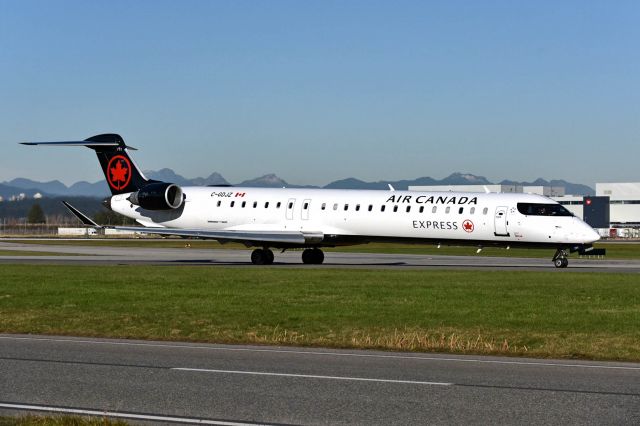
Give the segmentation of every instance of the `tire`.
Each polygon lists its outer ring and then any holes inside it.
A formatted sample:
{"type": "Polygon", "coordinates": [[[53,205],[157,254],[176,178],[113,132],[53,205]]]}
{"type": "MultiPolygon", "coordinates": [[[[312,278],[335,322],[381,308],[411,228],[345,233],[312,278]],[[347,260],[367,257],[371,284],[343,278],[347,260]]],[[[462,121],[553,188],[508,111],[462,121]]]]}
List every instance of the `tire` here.
{"type": "Polygon", "coordinates": [[[266,264],[267,259],[267,255],[263,249],[256,249],[252,252],[251,257],[251,262],[255,265],[262,265],[266,264]]]}
{"type": "Polygon", "coordinates": [[[312,255],[313,262],[311,263],[316,264],[322,264],[324,260],[324,254],[322,250],[317,248],[316,248],[312,250],[313,257],[312,255]]]}
{"type": "Polygon", "coordinates": [[[558,258],[554,260],[554,266],[557,268],[561,268],[565,267],[564,262],[567,259],[563,258],[558,258]]]}
{"type": "Polygon", "coordinates": [[[269,265],[273,264],[274,260],[274,254],[272,250],[268,249],[263,249],[264,252],[266,260],[265,264],[269,265]]]}
{"type": "Polygon", "coordinates": [[[312,249],[305,249],[302,254],[302,260],[303,264],[313,264],[314,257],[312,249]]]}

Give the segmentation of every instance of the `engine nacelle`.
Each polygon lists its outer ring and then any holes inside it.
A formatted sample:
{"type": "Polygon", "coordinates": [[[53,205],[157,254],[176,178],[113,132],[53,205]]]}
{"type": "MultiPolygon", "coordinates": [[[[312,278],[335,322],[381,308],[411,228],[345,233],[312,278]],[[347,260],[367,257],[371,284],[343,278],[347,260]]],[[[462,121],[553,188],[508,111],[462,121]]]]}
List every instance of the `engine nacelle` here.
{"type": "Polygon", "coordinates": [[[132,194],[127,198],[131,203],[148,210],[164,210],[177,209],[182,206],[184,199],[182,190],[178,185],[170,183],[159,182],[157,183],[150,183],[132,194]]]}

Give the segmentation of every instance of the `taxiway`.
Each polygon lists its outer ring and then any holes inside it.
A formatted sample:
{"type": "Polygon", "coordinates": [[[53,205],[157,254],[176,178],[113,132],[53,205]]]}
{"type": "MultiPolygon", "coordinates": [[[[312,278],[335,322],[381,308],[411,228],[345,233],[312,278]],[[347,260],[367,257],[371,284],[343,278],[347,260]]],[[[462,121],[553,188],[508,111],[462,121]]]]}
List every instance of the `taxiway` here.
{"type": "Polygon", "coordinates": [[[219,424],[507,424],[522,423],[547,424],[638,424],[640,420],[640,364],[557,360],[540,360],[492,357],[256,346],[235,346],[38,336],[0,335],[0,413],[38,412],[99,413],[135,420],[159,422],[219,424]]]}
{"type": "MultiPolygon", "coordinates": [[[[442,268],[447,269],[514,270],[541,270],[562,272],[566,270],[586,272],[617,272],[640,273],[640,260],[578,259],[571,259],[568,269],[556,269],[549,259],[504,257],[424,255],[338,252],[327,251],[324,265],[302,265],[300,258],[300,251],[288,251],[284,253],[277,253],[274,265],[265,266],[270,268],[287,267],[321,268],[326,267],[350,268],[417,269],[442,268]]],[[[189,248],[185,242],[185,248],[167,248],[57,245],[11,242],[3,239],[0,243],[0,250],[15,251],[16,255],[0,256],[0,263],[29,263],[90,265],[111,264],[127,264],[238,266],[252,266],[250,262],[250,250],[224,249],[205,249],[189,248]],[[41,256],[19,255],[20,251],[37,251],[54,254],[41,256]]]]}

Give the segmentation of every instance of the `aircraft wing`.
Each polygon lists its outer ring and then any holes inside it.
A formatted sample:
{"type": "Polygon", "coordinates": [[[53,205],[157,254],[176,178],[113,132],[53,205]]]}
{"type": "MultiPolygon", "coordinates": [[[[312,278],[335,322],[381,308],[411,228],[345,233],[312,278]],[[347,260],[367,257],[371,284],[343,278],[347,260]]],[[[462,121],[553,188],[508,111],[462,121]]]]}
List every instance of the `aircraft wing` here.
{"type": "Polygon", "coordinates": [[[143,227],[134,226],[130,227],[114,226],[108,226],[104,228],[158,235],[189,237],[216,240],[225,242],[254,243],[262,243],[302,245],[321,242],[324,236],[320,233],[306,233],[295,231],[247,231],[221,230],[215,231],[199,229],[186,229],[143,227]]]}
{"type": "Polygon", "coordinates": [[[218,230],[192,229],[185,229],[158,227],[124,226],[103,226],[99,225],[80,211],[65,201],[62,202],[70,211],[75,216],[86,226],[104,229],[111,229],[149,234],[187,237],[217,240],[223,242],[237,242],[250,245],[254,243],[266,243],[274,245],[282,244],[287,245],[299,245],[316,244],[322,241],[324,237],[323,233],[311,232],[311,233],[295,231],[266,231],[254,230],[250,231],[238,230],[218,230]]]}

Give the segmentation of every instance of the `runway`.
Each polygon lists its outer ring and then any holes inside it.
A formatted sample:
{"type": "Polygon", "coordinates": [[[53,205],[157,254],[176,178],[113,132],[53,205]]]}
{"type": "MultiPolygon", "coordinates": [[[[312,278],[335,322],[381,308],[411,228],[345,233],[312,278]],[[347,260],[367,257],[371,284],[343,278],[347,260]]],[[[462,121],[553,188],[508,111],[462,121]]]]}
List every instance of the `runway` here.
{"type": "MultiPolygon", "coordinates": [[[[578,259],[571,259],[568,269],[556,269],[549,259],[469,256],[446,256],[401,254],[326,252],[324,265],[302,265],[299,251],[288,251],[284,253],[276,253],[274,265],[264,266],[270,268],[286,267],[321,268],[331,267],[338,268],[427,269],[437,268],[444,269],[513,270],[601,272],[617,272],[640,273],[640,260],[578,259]]],[[[57,264],[90,265],[112,264],[191,265],[230,266],[252,266],[250,262],[250,250],[221,249],[122,247],[31,244],[4,241],[0,242],[0,250],[42,252],[56,254],[42,256],[24,255],[0,256],[0,263],[57,264]]]]}
{"type": "Polygon", "coordinates": [[[546,360],[408,353],[173,343],[35,336],[0,335],[0,414],[53,410],[108,413],[131,419],[157,422],[227,424],[508,424],[519,423],[552,424],[638,424],[640,420],[640,364],[546,360]]]}

